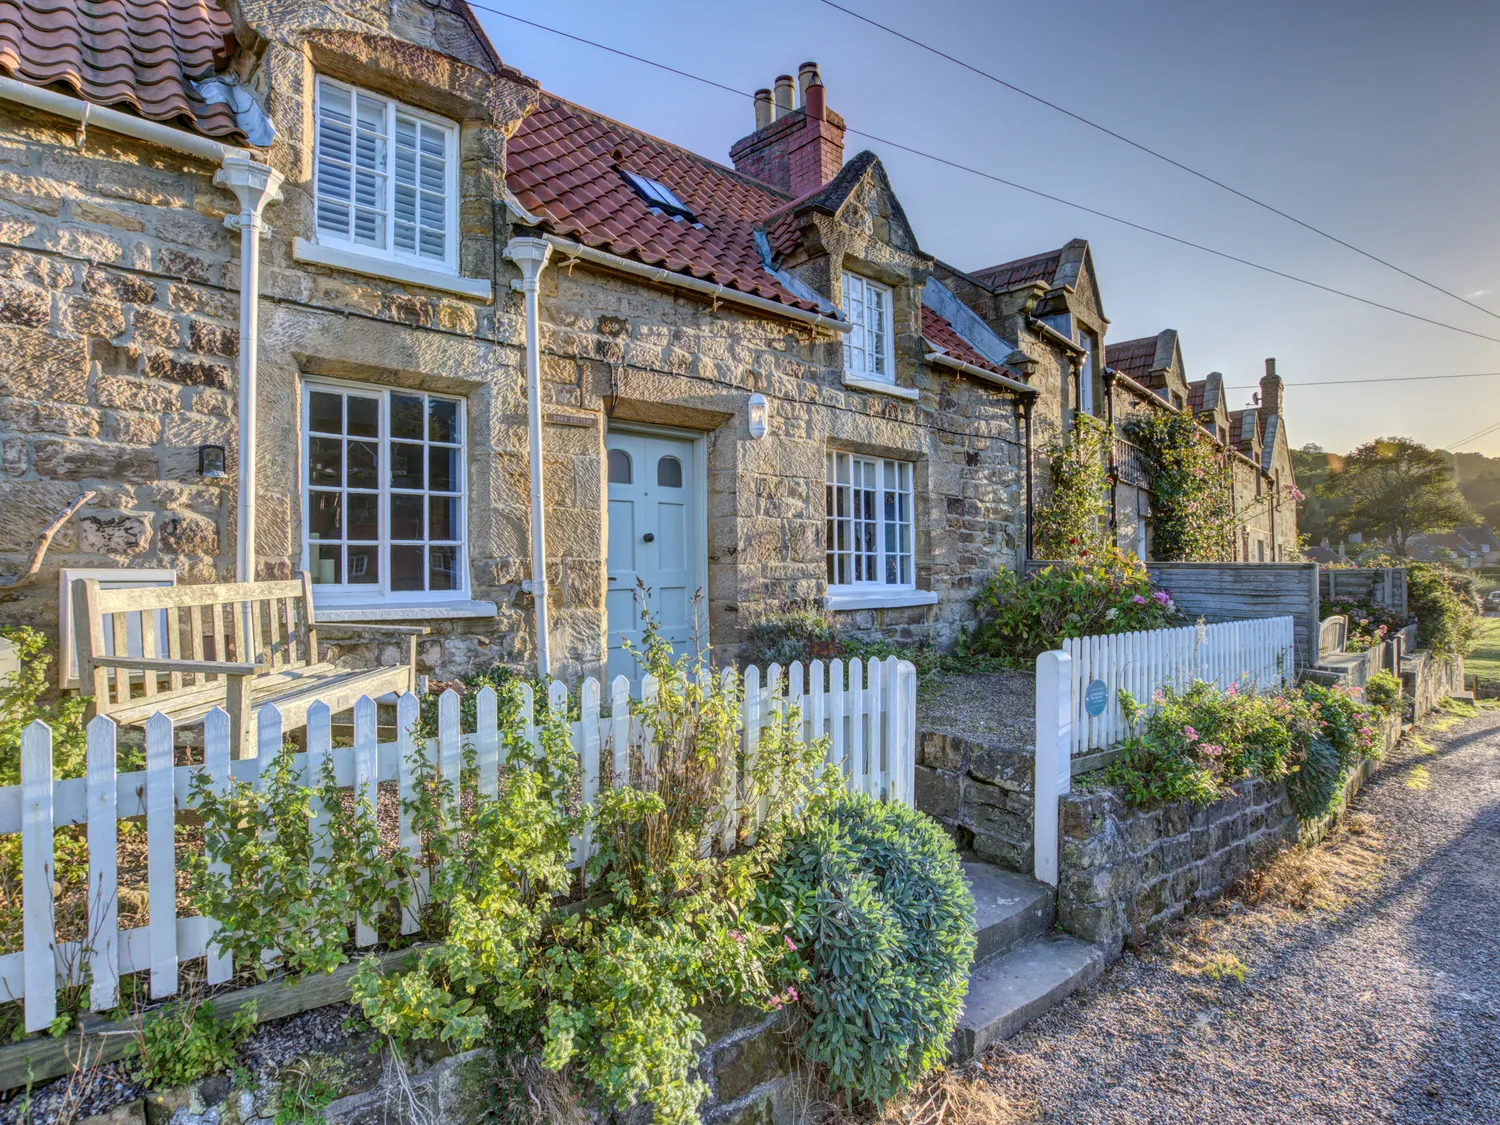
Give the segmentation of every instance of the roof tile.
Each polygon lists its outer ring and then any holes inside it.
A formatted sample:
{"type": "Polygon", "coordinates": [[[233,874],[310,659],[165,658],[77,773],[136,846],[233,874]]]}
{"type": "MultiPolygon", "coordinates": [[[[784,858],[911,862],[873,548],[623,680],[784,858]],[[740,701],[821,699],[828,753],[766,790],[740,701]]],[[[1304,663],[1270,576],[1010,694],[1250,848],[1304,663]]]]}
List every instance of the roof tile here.
{"type": "Polygon", "coordinates": [[[228,63],[236,48],[231,18],[212,0],[0,0],[0,73],[37,86],[64,84],[79,96],[95,104],[128,108],[151,120],[181,124],[209,136],[244,141],[244,136],[226,103],[204,103],[188,81],[216,73],[228,63]]]}
{"type": "Polygon", "coordinates": [[[990,361],[983,356],[959,334],[947,320],[934,310],[924,305],[921,310],[922,316],[922,334],[929,344],[946,352],[951,357],[992,372],[1012,378],[1019,378],[1016,374],[990,361]]]}

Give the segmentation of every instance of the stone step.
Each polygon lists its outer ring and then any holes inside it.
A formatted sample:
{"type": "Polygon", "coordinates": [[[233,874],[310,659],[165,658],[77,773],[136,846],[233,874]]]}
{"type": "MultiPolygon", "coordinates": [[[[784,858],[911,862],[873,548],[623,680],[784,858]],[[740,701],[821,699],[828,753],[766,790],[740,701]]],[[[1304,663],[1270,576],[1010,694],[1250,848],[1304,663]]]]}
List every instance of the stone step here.
{"type": "Polygon", "coordinates": [[[1105,954],[1093,945],[1065,936],[1040,937],[972,970],[964,1005],[953,1040],[952,1054],[956,1063],[969,1060],[993,1043],[1011,1037],[1072,992],[1096,978],[1105,966],[1105,954]]]}
{"type": "Polygon", "coordinates": [[[965,878],[975,899],[977,942],[974,964],[979,965],[1004,954],[1026,942],[1047,933],[1052,924],[1055,911],[1055,890],[1027,876],[979,861],[963,862],[965,878]]]}

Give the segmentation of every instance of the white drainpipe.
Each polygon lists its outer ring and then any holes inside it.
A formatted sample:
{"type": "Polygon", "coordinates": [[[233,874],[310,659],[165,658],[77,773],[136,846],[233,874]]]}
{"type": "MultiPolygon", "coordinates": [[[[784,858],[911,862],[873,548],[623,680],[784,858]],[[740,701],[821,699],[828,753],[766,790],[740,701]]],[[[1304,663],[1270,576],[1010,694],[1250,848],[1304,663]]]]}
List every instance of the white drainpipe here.
{"type": "Polygon", "coordinates": [[[510,240],[502,253],[521,270],[522,277],[511,281],[511,287],[523,294],[526,326],[525,355],[526,362],[530,456],[532,574],[530,589],[534,601],[538,677],[550,676],[548,629],[541,406],[540,395],[539,279],[553,248],[546,239],[534,237],[518,237],[510,240]]]}
{"type": "Polygon", "coordinates": [[[233,191],[240,202],[240,214],[226,217],[226,225],[242,232],[239,373],[239,485],[237,578],[241,581],[254,581],[255,398],[257,365],[259,236],[263,229],[261,218],[265,204],[275,197],[283,175],[253,159],[246,150],[173,127],[93,104],[65,94],[0,76],[0,98],[79,122],[83,128],[96,127],[221,165],[213,183],[233,191]]]}

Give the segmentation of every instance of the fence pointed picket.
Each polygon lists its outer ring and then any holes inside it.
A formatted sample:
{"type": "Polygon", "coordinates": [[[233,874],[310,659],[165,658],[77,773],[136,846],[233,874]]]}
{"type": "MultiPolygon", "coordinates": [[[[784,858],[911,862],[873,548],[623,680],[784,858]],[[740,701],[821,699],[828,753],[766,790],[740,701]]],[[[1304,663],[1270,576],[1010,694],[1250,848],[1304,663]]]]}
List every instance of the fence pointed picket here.
{"type": "MultiPolygon", "coordinates": [[[[580,731],[582,743],[580,758],[582,771],[581,796],[583,807],[591,811],[597,799],[600,773],[600,686],[597,680],[589,678],[584,681],[580,693],[580,731]]],[[[592,826],[586,822],[583,834],[575,846],[574,859],[576,864],[583,868],[591,857],[592,843],[592,826]]]]}
{"type": "MultiPolygon", "coordinates": [[[[353,707],[354,745],[354,798],[358,814],[360,805],[366,805],[366,814],[375,819],[377,797],[377,725],[376,705],[370,697],[361,695],[353,707]]],[[[356,946],[365,947],[376,944],[377,934],[370,918],[359,915],[356,919],[356,946]]]]}
{"type": "MultiPolygon", "coordinates": [[[[211,790],[222,799],[230,791],[231,725],[228,713],[221,707],[214,707],[204,719],[205,743],[203,768],[208,777],[211,790]]],[[[228,983],[233,977],[233,957],[210,944],[207,955],[207,978],[210,985],[228,983]]],[[[228,876],[228,864],[216,862],[209,867],[214,874],[228,876]]],[[[218,922],[209,921],[210,938],[219,930],[218,922]]]]}
{"type": "MultiPolygon", "coordinates": [[[[397,701],[397,725],[396,736],[398,759],[398,779],[400,809],[399,822],[400,847],[416,864],[421,854],[421,839],[414,827],[409,804],[416,797],[415,748],[415,730],[420,714],[420,703],[415,695],[409,692],[401,695],[397,701]]],[[[426,891],[426,873],[419,871],[411,899],[403,910],[401,932],[405,935],[417,932],[420,927],[420,913],[426,891]]]]}
{"type": "Polygon", "coordinates": [[[827,761],[835,765],[847,777],[850,773],[846,745],[846,714],[847,706],[846,683],[846,668],[841,659],[833,659],[829,666],[829,712],[830,742],[827,761]]]}
{"type": "Polygon", "coordinates": [[[910,806],[915,805],[915,760],[917,720],[917,699],[918,685],[917,672],[913,663],[903,661],[903,677],[905,685],[903,736],[901,742],[903,756],[900,774],[900,791],[897,799],[910,806]]]}
{"type": "Polygon", "coordinates": [[[566,686],[559,681],[554,680],[550,684],[548,694],[548,709],[554,715],[566,715],[568,710],[568,692],[566,686]]]}
{"type": "Polygon", "coordinates": [[[476,751],[480,792],[490,799],[496,798],[498,792],[499,760],[498,699],[494,688],[487,685],[478,692],[476,700],[476,751]]]}
{"type": "Polygon", "coordinates": [[[806,709],[809,713],[806,717],[809,741],[814,742],[826,735],[827,707],[828,701],[826,667],[823,661],[819,659],[811,662],[809,671],[808,702],[806,709]]]}
{"type": "MultiPolygon", "coordinates": [[[[758,712],[760,725],[762,730],[771,720],[772,715],[782,716],[785,714],[786,692],[783,669],[778,663],[774,662],[768,666],[765,688],[763,690],[764,699],[758,712]]],[[[769,812],[769,795],[762,795],[757,803],[755,814],[755,825],[757,829],[763,824],[769,812]]],[[[759,730],[757,736],[757,757],[759,737],[759,730]]]]}
{"type": "Polygon", "coordinates": [[[52,733],[47,724],[35,720],[24,729],[21,743],[23,940],[24,988],[24,1025],[27,1032],[45,1030],[56,1017],[56,962],[53,949],[54,940],[53,879],[54,851],[52,733]]]}
{"type": "Polygon", "coordinates": [[[610,685],[611,704],[610,727],[610,736],[612,759],[611,786],[617,788],[628,785],[630,781],[630,689],[628,677],[617,675],[610,685]]]}
{"type": "MultiPolygon", "coordinates": [[[[439,698],[437,767],[447,790],[443,811],[445,831],[456,834],[461,768],[460,698],[451,688],[445,690],[439,698]]],[[[533,726],[533,748],[537,745],[533,726]]]]}
{"type": "MultiPolygon", "coordinates": [[[[763,701],[760,685],[760,670],[751,664],[745,671],[743,704],[744,714],[744,774],[747,780],[747,792],[749,788],[748,780],[754,777],[758,758],[763,701]]],[[[747,810],[752,818],[746,833],[748,839],[753,840],[755,829],[758,825],[755,810],[747,810]]]]}
{"type": "MultiPolygon", "coordinates": [[[[732,850],[737,840],[741,764],[738,744],[736,745],[724,767],[724,804],[721,826],[721,845],[725,852],[732,850]]],[[[734,697],[740,686],[735,667],[731,666],[723,669],[720,675],[720,691],[726,699],[734,697]]],[[[743,737],[743,706],[741,702],[741,737],[743,737]]]]}
{"type": "Polygon", "coordinates": [[[884,662],[878,659],[870,659],[867,665],[869,695],[867,712],[869,723],[868,740],[866,748],[868,767],[865,777],[863,792],[877,798],[882,796],[881,787],[883,767],[883,729],[884,662]]]}
{"type": "Polygon", "coordinates": [[[89,962],[91,979],[90,1008],[96,1011],[110,1010],[118,1003],[117,831],[116,725],[112,719],[100,714],[86,728],[87,750],[87,837],[89,860],[88,892],[89,962]]]}
{"type": "MultiPolygon", "coordinates": [[[[173,722],[165,715],[158,711],[147,721],[145,733],[147,828],[150,965],[150,995],[154,999],[177,994],[178,979],[175,841],[175,803],[173,763],[173,722]]],[[[274,714],[274,724],[279,737],[280,715],[271,706],[262,710],[262,731],[264,735],[266,712],[274,714]]]]}
{"type": "Polygon", "coordinates": [[[865,748],[865,726],[866,702],[864,667],[860,658],[856,657],[848,662],[848,688],[847,701],[849,720],[848,752],[850,767],[848,773],[850,790],[856,792],[865,792],[867,771],[865,748]]]}
{"type": "MultiPolygon", "coordinates": [[[[653,732],[642,725],[639,734],[641,741],[642,762],[645,782],[648,786],[654,786],[658,757],[658,749],[653,732]]],[[[647,674],[641,677],[641,700],[644,713],[650,713],[652,703],[656,700],[659,689],[658,679],[653,675],[647,674]]]]}
{"type": "Polygon", "coordinates": [[[313,815],[312,829],[314,836],[313,852],[315,861],[329,859],[330,849],[327,834],[331,818],[321,794],[325,765],[332,751],[331,710],[322,700],[309,706],[306,721],[306,743],[307,749],[304,784],[315,789],[311,804],[313,815]]]}
{"type": "Polygon", "coordinates": [[[801,661],[794,661],[787,670],[786,703],[788,707],[797,707],[801,713],[801,723],[796,735],[805,741],[805,733],[807,717],[803,706],[804,696],[804,669],[801,661]]]}
{"type": "Polygon", "coordinates": [[[520,694],[521,700],[519,715],[524,740],[529,744],[535,757],[538,745],[538,741],[535,717],[535,706],[534,693],[530,683],[522,682],[520,686],[520,694]]]}

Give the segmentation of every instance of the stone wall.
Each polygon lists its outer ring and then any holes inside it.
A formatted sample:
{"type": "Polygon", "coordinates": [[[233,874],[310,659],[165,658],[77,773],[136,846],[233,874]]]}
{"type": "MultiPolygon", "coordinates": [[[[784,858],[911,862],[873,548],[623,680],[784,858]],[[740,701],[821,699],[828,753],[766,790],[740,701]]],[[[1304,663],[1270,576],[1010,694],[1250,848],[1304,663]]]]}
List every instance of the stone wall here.
{"type": "MultiPolygon", "coordinates": [[[[1333,818],[1305,825],[1294,815],[1284,782],[1245,780],[1234,785],[1231,796],[1203,809],[1177,802],[1150,809],[1135,808],[1114,790],[1098,789],[1071,793],[1061,799],[1058,922],[1067,932],[1118,954],[1124,944],[1155,935],[1196,905],[1217,897],[1292,842],[1321,838],[1333,818]]],[[[1382,720],[1379,733],[1382,752],[1394,746],[1402,731],[1399,715],[1382,720]]],[[[1362,763],[1345,785],[1345,802],[1368,776],[1371,763],[1362,763]]]]}
{"type": "Polygon", "coordinates": [[[1464,690],[1464,672],[1462,659],[1439,657],[1427,650],[1420,650],[1404,657],[1401,662],[1400,673],[1404,694],[1410,702],[1410,718],[1413,722],[1421,720],[1450,695],[1464,690]]]}
{"type": "Polygon", "coordinates": [[[1008,747],[932,731],[919,731],[915,772],[915,807],[942,823],[962,851],[1010,869],[1028,873],[1034,868],[1034,753],[1032,747],[1008,747]]]}

